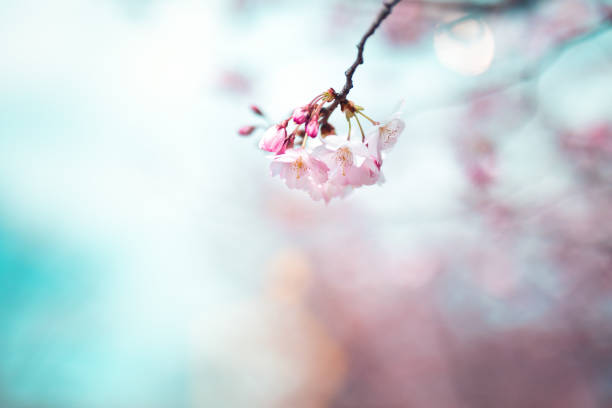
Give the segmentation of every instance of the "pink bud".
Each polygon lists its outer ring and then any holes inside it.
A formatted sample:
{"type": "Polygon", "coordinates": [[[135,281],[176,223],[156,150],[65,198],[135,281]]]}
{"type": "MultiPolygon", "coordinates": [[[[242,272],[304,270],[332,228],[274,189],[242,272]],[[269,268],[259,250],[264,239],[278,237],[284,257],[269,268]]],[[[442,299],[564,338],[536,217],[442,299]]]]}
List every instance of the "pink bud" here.
{"type": "Polygon", "coordinates": [[[255,126],[242,126],[238,131],[239,135],[246,136],[252,134],[255,129],[255,126]]]}
{"type": "Polygon", "coordinates": [[[264,116],[263,112],[261,110],[258,106],[255,105],[251,105],[250,108],[252,112],[259,116],[264,116]]]}
{"type": "Polygon", "coordinates": [[[292,116],[294,122],[299,125],[305,123],[306,120],[308,115],[308,107],[306,106],[304,107],[300,107],[295,109],[292,116]]]}
{"type": "Polygon", "coordinates": [[[309,122],[306,127],[306,133],[309,137],[314,138],[317,136],[319,128],[318,120],[318,116],[316,114],[309,122]]]}
{"type": "Polygon", "coordinates": [[[259,147],[264,150],[275,153],[284,153],[286,146],[287,132],[285,127],[281,125],[273,125],[267,130],[262,138],[259,143],[259,147]]]}

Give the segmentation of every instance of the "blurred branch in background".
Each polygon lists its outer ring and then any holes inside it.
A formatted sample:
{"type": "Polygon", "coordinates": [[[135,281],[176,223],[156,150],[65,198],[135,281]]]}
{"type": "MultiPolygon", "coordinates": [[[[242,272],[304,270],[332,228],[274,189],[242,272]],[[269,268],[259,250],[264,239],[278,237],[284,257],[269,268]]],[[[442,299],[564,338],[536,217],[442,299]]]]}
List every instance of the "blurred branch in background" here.
{"type": "MultiPolygon", "coordinates": [[[[417,99],[406,113],[409,118],[425,112],[448,121],[436,149],[450,144],[467,184],[461,190],[462,210],[435,221],[460,223],[458,231],[443,230],[431,243],[395,242],[372,233],[372,225],[355,226],[339,215],[305,214],[309,227],[326,231],[330,222],[352,227],[330,238],[309,242],[308,254],[316,266],[311,305],[345,350],[350,367],[343,387],[332,406],[496,407],[505,408],[551,406],[567,408],[598,408],[612,405],[611,299],[612,295],[612,188],[612,126],[609,101],[610,55],[601,45],[612,25],[610,7],[601,2],[578,1],[424,2],[404,0],[381,26],[395,54],[411,52],[437,33],[446,31],[461,46],[482,35],[494,32],[499,60],[476,73],[468,72],[461,88],[432,96],[428,105],[417,99]],[[557,103],[566,88],[573,90],[565,109],[557,103]],[[583,60],[581,52],[595,42],[592,59],[583,60]],[[556,69],[549,85],[541,77],[556,69]],[[525,169],[522,178],[507,176],[525,169]],[[531,170],[541,160],[540,172],[531,170]]],[[[400,210],[386,218],[388,234],[414,228],[423,216],[400,210]]],[[[414,121],[404,142],[406,156],[430,140],[431,121],[418,129],[414,121]]],[[[396,194],[407,189],[403,206],[429,188],[427,175],[410,173],[419,189],[397,186],[396,194]]],[[[387,74],[401,79],[404,67],[389,67],[387,74]]],[[[281,223],[289,230],[296,218],[281,223]]],[[[466,53],[466,61],[480,56],[466,53]]],[[[427,167],[433,172],[440,161],[427,167]]]]}

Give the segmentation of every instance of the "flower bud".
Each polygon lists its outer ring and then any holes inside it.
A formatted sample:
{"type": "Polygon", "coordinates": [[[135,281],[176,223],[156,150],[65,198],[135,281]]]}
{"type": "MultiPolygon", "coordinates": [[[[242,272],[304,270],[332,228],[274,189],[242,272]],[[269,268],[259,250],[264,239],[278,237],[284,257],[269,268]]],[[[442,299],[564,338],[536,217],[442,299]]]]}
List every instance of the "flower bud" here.
{"type": "Polygon", "coordinates": [[[250,108],[252,112],[259,116],[265,116],[259,107],[255,105],[251,105],[250,108]]]}
{"type": "Polygon", "coordinates": [[[242,136],[248,136],[252,134],[255,129],[255,126],[247,125],[249,126],[245,126],[241,127],[238,131],[238,134],[242,136]]]}
{"type": "Polygon", "coordinates": [[[308,108],[309,107],[305,106],[303,107],[299,107],[294,110],[292,117],[294,122],[299,125],[305,123],[308,115],[308,108]]]}
{"type": "Polygon", "coordinates": [[[285,142],[287,138],[287,134],[286,127],[279,125],[273,125],[266,131],[259,143],[259,147],[264,150],[275,153],[284,153],[286,146],[285,142]]]}
{"type": "Polygon", "coordinates": [[[318,117],[318,115],[314,115],[308,123],[306,127],[306,133],[309,137],[314,138],[317,136],[319,128],[318,117]]]}

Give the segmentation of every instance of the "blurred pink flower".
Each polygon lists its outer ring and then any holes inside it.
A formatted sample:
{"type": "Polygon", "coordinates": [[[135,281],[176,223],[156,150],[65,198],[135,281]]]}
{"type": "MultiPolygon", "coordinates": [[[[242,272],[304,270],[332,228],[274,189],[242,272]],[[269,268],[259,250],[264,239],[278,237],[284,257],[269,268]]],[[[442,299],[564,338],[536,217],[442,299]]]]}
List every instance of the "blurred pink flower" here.
{"type": "Polygon", "coordinates": [[[472,136],[467,138],[460,138],[458,147],[461,161],[466,175],[471,184],[478,189],[485,189],[493,185],[497,178],[497,158],[495,146],[489,138],[472,136]]]}
{"type": "Polygon", "coordinates": [[[247,136],[251,134],[252,134],[255,129],[255,126],[249,125],[245,126],[242,126],[238,131],[239,135],[243,136],[247,136]]]}
{"type": "Polygon", "coordinates": [[[563,137],[564,146],[569,150],[582,151],[589,151],[594,152],[599,151],[603,153],[612,153],[612,124],[607,122],[602,122],[590,126],[585,131],[569,133],[563,137]]]}
{"type": "Polygon", "coordinates": [[[481,188],[485,188],[489,186],[494,182],[495,178],[495,166],[491,160],[484,160],[467,164],[466,171],[469,179],[476,187],[481,188]]]}

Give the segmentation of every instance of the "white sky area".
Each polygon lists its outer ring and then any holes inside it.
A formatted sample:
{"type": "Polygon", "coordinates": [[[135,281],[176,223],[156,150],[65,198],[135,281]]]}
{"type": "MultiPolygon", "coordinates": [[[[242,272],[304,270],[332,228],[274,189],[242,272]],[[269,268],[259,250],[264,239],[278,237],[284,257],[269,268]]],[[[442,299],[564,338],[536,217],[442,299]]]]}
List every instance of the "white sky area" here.
{"type": "MultiPolygon", "coordinates": [[[[77,393],[63,388],[48,392],[45,403],[52,407],[142,407],[193,406],[190,399],[170,406],[160,386],[194,353],[204,362],[209,351],[216,359],[220,354],[238,352],[218,346],[227,340],[228,304],[254,302],[266,281],[266,264],[278,248],[294,245],[263,208],[268,201],[263,194],[285,195],[321,209],[325,204],[313,202],[304,193],[286,191],[280,180],[269,178],[266,158],[256,147],[255,140],[236,137],[236,129],[253,120],[247,105],[257,103],[273,118],[280,118],[330,86],[341,89],[345,71],[355,56],[354,45],[378,7],[374,3],[362,7],[359,17],[345,30],[324,29],[329,13],[324,2],[283,2],[239,15],[230,13],[230,2],[189,0],[142,2],[136,13],[126,2],[115,0],[4,0],[0,3],[0,203],[4,212],[3,223],[40,235],[63,247],[77,248],[101,262],[94,271],[102,282],[93,311],[85,314],[105,328],[96,343],[107,359],[93,376],[76,361],[58,364],[59,377],[78,378],[77,385],[87,391],[77,393]],[[241,69],[253,81],[251,95],[236,95],[222,91],[217,82],[223,69],[241,69]]],[[[461,211],[458,198],[466,184],[445,135],[453,128],[456,108],[434,109],[406,117],[407,130],[385,164],[386,185],[356,190],[344,201],[333,201],[329,208],[359,210],[373,227],[371,233],[391,246],[413,245],[442,229],[462,228],[461,221],[448,215],[461,211]]],[[[430,41],[401,53],[376,36],[366,46],[366,63],[357,70],[352,96],[372,117],[383,120],[402,99],[409,110],[447,97],[473,81],[440,65],[430,41]]],[[[563,188],[565,176],[549,176],[556,163],[545,142],[530,144],[538,129],[527,124],[503,154],[524,165],[505,176],[517,186],[535,176],[550,190],[563,188]]],[[[14,390],[15,398],[37,407],[41,378],[19,378],[19,383],[4,385],[14,390]]],[[[555,79],[572,71],[572,63],[562,59],[541,82],[541,92],[555,96],[562,93],[555,79]]],[[[578,119],[592,110],[576,106],[571,82],[562,83],[563,94],[554,99],[566,111],[576,111],[578,119]]],[[[582,90],[597,100],[597,106],[610,106],[610,94],[587,80],[582,90]]],[[[271,391],[262,395],[245,386],[252,406],[266,406],[271,391]]],[[[30,340],[18,329],[5,353],[19,354],[21,342],[30,340]]],[[[272,368],[265,377],[276,387],[284,386],[272,368]]],[[[224,399],[216,394],[197,397],[211,403],[224,399]]],[[[576,53],[596,59],[601,57],[587,48],[576,53]]],[[[339,114],[334,118],[340,130],[346,123],[339,114]]]]}

